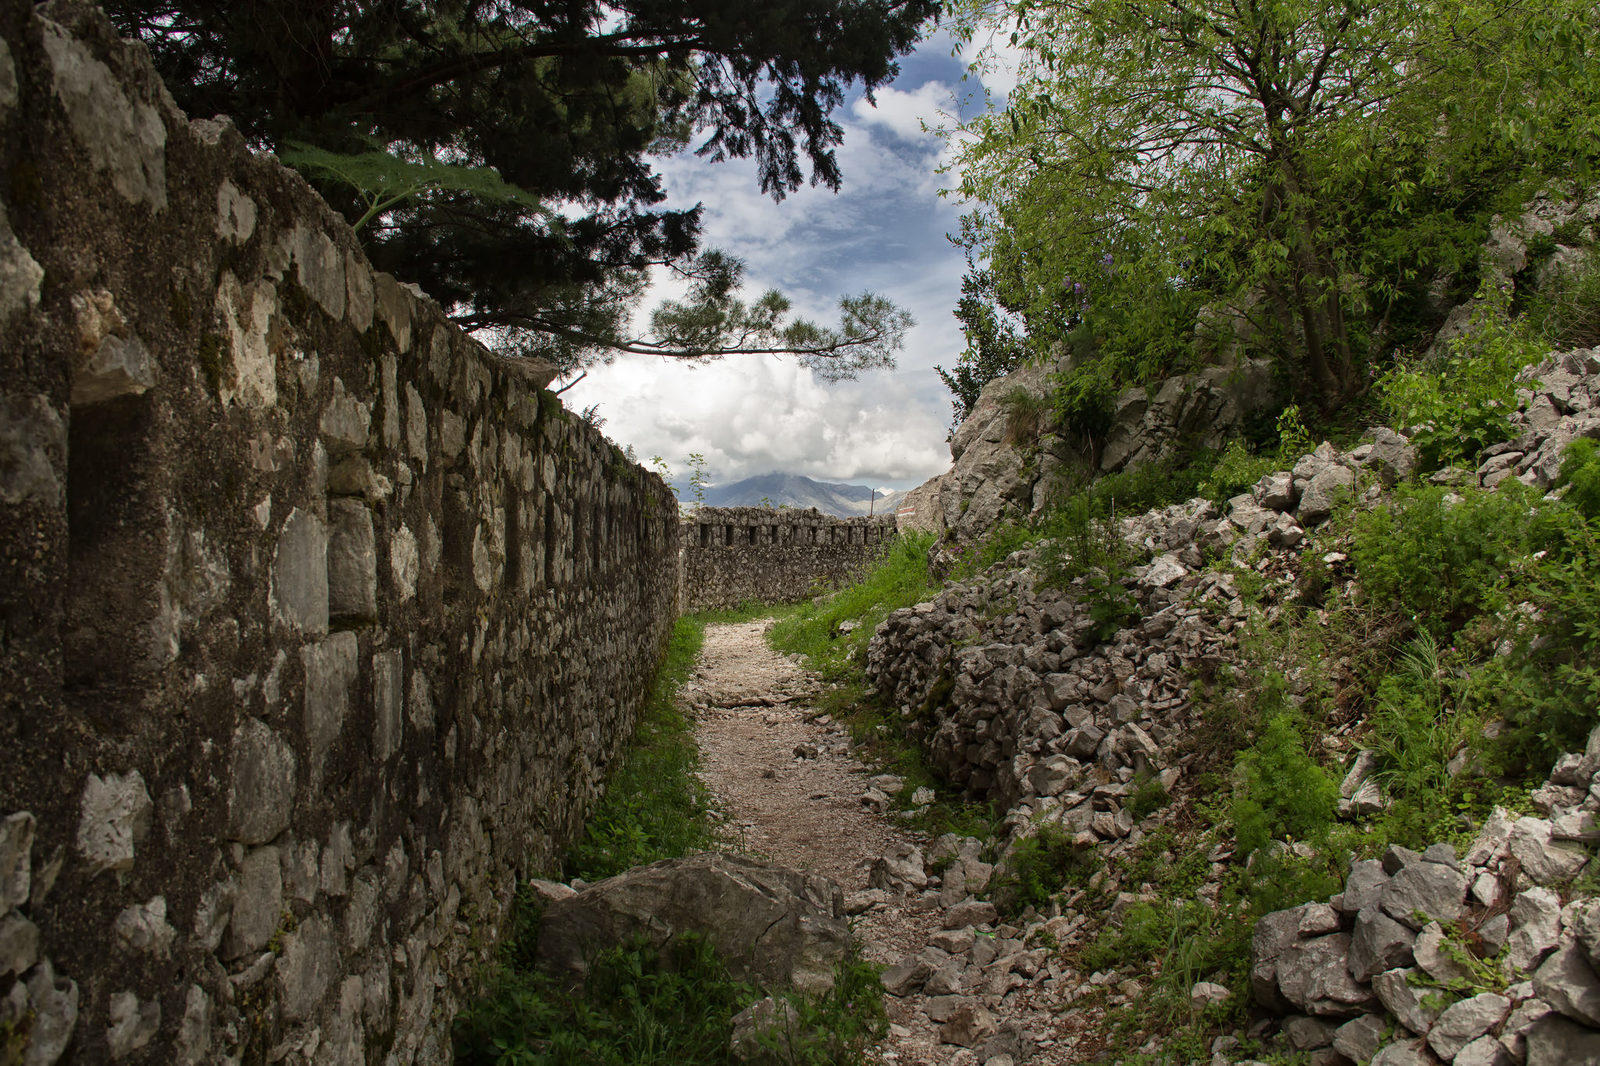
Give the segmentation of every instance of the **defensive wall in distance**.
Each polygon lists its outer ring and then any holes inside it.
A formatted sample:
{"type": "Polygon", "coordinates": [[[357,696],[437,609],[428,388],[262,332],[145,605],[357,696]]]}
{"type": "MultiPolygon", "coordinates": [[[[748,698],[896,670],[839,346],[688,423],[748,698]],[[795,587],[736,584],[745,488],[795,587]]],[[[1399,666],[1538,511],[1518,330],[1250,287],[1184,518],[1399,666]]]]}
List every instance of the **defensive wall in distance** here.
{"type": "Polygon", "coordinates": [[[451,326],[437,305],[368,265],[348,227],[300,180],[219,120],[188,121],[173,105],[139,45],[119,41],[96,7],[0,0],[0,619],[0,1030],[23,1045],[26,1063],[446,1063],[451,1020],[501,935],[517,876],[545,869],[574,836],[631,726],[677,612],[679,518],[671,492],[558,404],[535,365],[500,360],[451,326]]]}
{"type": "Polygon", "coordinates": [[[822,587],[844,583],[857,577],[875,561],[895,535],[894,515],[842,518],[823,515],[815,509],[729,508],[701,508],[686,514],[682,521],[682,604],[685,611],[733,607],[747,601],[787,603],[811,597],[822,587]]]}

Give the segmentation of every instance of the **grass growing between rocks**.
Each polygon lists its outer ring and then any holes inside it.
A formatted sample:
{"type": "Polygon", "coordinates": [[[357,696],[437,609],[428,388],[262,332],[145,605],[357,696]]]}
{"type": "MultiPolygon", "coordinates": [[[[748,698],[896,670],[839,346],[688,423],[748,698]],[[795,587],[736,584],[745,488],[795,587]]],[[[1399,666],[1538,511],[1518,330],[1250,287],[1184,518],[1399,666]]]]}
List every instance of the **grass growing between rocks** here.
{"type": "Polygon", "coordinates": [[[858,582],[787,611],[773,628],[769,640],[779,651],[803,654],[809,668],[831,682],[859,681],[863,676],[867,646],[876,628],[892,611],[932,598],[939,586],[928,574],[927,553],[934,539],[928,534],[906,534],[894,539],[881,561],[858,582]]]}

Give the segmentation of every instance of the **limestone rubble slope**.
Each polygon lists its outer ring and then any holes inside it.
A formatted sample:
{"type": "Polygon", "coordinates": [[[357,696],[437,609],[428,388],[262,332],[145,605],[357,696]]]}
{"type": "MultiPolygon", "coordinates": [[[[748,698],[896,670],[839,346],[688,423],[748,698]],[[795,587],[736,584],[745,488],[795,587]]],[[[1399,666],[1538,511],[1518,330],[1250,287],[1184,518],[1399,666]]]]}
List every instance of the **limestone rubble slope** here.
{"type": "MultiPolygon", "coordinates": [[[[1124,520],[1120,533],[1147,556],[1127,584],[1138,618],[1104,640],[1083,585],[1044,587],[1036,552],[1023,552],[884,621],[869,646],[867,672],[879,695],[899,709],[937,767],[972,798],[991,800],[1007,811],[1005,852],[1044,825],[1057,823],[1098,861],[1127,853],[1174,816],[1172,806],[1137,819],[1128,804],[1137,782],[1154,779],[1174,795],[1189,787],[1188,733],[1198,725],[1188,692],[1195,678],[1213,677],[1238,658],[1238,635],[1252,612],[1238,593],[1237,574],[1252,571],[1280,579],[1298,572],[1309,532],[1328,519],[1343,496],[1370,507],[1417,466],[1407,437],[1381,428],[1349,453],[1326,444],[1219,508],[1202,499],[1124,520]],[[1205,566],[1221,556],[1233,567],[1205,566]]],[[[1285,1046],[1318,1062],[1501,1064],[1600,1063],[1600,898],[1559,894],[1591,861],[1576,841],[1593,840],[1600,806],[1600,728],[1585,750],[1562,756],[1533,798],[1537,816],[1498,810],[1463,856],[1443,843],[1416,854],[1400,848],[1352,868],[1345,890],[1330,900],[1268,915],[1256,927],[1250,995],[1273,1016],[1285,1046]],[[1417,982],[1450,985],[1459,966],[1446,941],[1478,937],[1491,949],[1509,943],[1500,990],[1429,997],[1417,982]]],[[[963,997],[993,1020],[1026,1000],[1063,1008],[1108,984],[1115,990],[1094,1011],[1140,994],[1138,965],[1117,973],[1078,974],[1027,950],[1043,940],[1067,947],[1085,942],[1108,916],[1078,910],[1078,891],[1052,916],[1036,915],[996,941],[994,915],[969,915],[976,939],[965,937],[963,920],[885,975],[889,990],[942,1013],[963,997]]],[[[1600,438],[1600,349],[1556,354],[1528,372],[1512,422],[1520,436],[1490,449],[1478,470],[1452,472],[1464,491],[1487,491],[1512,478],[1540,489],[1555,483],[1565,445],[1580,437],[1600,438]]],[[[908,893],[945,894],[918,856],[885,856],[884,888],[908,893]]],[[[1377,809],[1384,800],[1357,751],[1339,805],[1349,818],[1377,809]]],[[[942,863],[962,874],[956,896],[975,889],[955,839],[941,842],[942,863]]],[[[1214,904],[1231,852],[1219,845],[1200,898],[1214,904]]],[[[1109,884],[1113,916],[1146,896],[1137,885],[1109,884]]],[[[1231,992],[1200,983],[1194,989],[1196,1005],[1231,992]]],[[[1342,557],[1322,559],[1338,580],[1342,557]]],[[[1232,1062],[1224,1039],[1213,1062],[1232,1062]]]]}

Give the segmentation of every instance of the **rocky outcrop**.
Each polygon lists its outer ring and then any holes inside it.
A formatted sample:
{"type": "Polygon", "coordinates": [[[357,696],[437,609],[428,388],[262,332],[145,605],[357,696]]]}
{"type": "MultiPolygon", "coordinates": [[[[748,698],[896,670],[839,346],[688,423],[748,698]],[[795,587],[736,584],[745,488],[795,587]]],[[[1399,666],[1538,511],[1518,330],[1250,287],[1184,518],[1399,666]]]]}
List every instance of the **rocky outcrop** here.
{"type": "Polygon", "coordinates": [[[535,960],[539,971],[575,981],[582,978],[597,952],[642,938],[659,950],[686,933],[707,939],[734,977],[774,990],[794,989],[803,993],[822,993],[833,986],[836,969],[849,951],[850,937],[841,889],[830,879],[732,855],[706,854],[639,867],[548,901],[541,916],[535,960]]]}
{"type": "Polygon", "coordinates": [[[1206,556],[1229,555],[1242,565],[1263,550],[1292,553],[1305,540],[1305,528],[1326,520],[1337,497],[1357,491],[1358,474],[1367,476],[1363,492],[1376,494],[1385,476],[1416,463],[1403,437],[1379,429],[1374,440],[1345,455],[1325,444],[1287,471],[1272,474],[1222,508],[1202,499],[1122,521],[1119,533],[1142,560],[1112,587],[1078,578],[1065,587],[1048,587],[1041,577],[1041,549],[1022,554],[971,581],[949,587],[930,602],[892,613],[881,626],[868,649],[868,677],[921,737],[934,765],[972,796],[997,802],[1018,823],[1059,822],[1086,839],[1119,840],[1129,837],[1134,825],[1123,809],[1137,775],[1170,790],[1182,770],[1166,763],[1181,733],[1192,721],[1187,679],[1213,675],[1232,658],[1236,630],[1247,615],[1230,573],[1205,568],[1206,556]]]}
{"type": "Polygon", "coordinates": [[[1180,448],[1218,448],[1254,415],[1270,406],[1276,398],[1272,371],[1265,361],[1248,361],[1237,366],[1215,367],[1168,379],[1155,388],[1127,388],[1116,400],[1113,421],[1102,441],[1074,441],[1057,434],[1050,398],[1053,378],[1065,364],[1029,365],[986,384],[971,412],[951,436],[952,469],[908,493],[901,504],[901,528],[937,533],[961,545],[982,537],[1003,519],[1022,517],[1039,509],[1064,476],[1114,472],[1165,460],[1180,448]]]}
{"type": "Polygon", "coordinates": [[[1517,438],[1488,447],[1480,458],[1475,480],[1488,489],[1511,477],[1537,488],[1550,488],[1557,480],[1567,445],[1577,438],[1600,439],[1600,349],[1582,349],[1554,355],[1526,372],[1527,386],[1518,392],[1519,408],[1508,417],[1517,438]]]}

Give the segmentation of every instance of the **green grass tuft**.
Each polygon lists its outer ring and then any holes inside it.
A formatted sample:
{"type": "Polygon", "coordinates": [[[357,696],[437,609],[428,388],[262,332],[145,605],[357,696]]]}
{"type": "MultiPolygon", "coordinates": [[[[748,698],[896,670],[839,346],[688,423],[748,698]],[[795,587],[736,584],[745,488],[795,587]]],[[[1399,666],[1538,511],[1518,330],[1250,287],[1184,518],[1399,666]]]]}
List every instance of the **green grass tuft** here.
{"type": "Polygon", "coordinates": [[[569,853],[564,864],[564,875],[595,882],[635,866],[712,848],[719,842],[717,813],[712,795],[695,773],[699,760],[692,723],[675,702],[677,693],[690,674],[704,641],[704,619],[696,615],[678,619],[665,658],[641,713],[633,742],[620,768],[610,777],[605,795],[590,814],[584,835],[569,853]]]}

